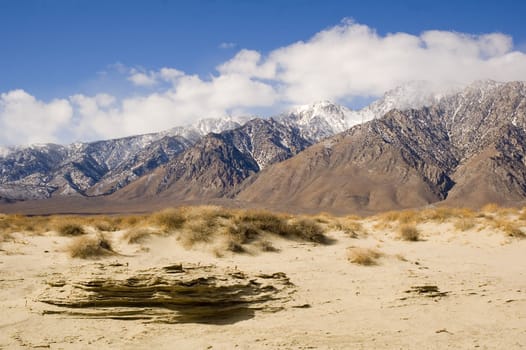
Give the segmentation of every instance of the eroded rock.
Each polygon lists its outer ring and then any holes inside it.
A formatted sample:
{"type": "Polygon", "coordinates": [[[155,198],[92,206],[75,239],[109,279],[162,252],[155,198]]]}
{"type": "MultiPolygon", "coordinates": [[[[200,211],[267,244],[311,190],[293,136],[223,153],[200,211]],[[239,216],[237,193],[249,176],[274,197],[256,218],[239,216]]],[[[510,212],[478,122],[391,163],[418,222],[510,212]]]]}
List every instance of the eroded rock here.
{"type": "Polygon", "coordinates": [[[177,323],[231,323],[244,319],[252,318],[256,311],[276,312],[283,309],[295,290],[293,285],[283,272],[253,275],[235,269],[225,269],[212,265],[204,266],[185,264],[177,264],[140,270],[134,270],[126,266],[99,263],[76,267],[69,274],[53,274],[46,282],[46,287],[37,300],[47,305],[43,314],[57,314],[81,317],[120,319],[132,320],[136,319],[154,322],[177,323]]]}

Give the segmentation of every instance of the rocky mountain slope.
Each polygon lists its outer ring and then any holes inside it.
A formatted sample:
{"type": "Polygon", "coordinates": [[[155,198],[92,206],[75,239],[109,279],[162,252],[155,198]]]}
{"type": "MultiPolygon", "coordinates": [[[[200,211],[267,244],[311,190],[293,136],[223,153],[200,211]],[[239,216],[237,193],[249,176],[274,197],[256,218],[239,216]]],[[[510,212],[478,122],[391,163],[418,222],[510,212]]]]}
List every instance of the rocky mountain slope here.
{"type": "Polygon", "coordinates": [[[456,205],[477,205],[493,202],[504,204],[522,202],[526,197],[526,163],[524,156],[526,149],[526,86],[523,82],[500,83],[488,81],[474,83],[464,89],[440,95],[424,83],[412,83],[386,93],[384,97],[361,110],[355,111],[324,101],[296,108],[272,118],[229,118],[222,120],[204,120],[190,127],[173,129],[162,133],[65,146],[45,145],[3,150],[0,156],[0,199],[9,200],[70,196],[89,197],[103,197],[117,201],[161,200],[167,203],[184,201],[203,202],[213,199],[231,199],[287,209],[325,210],[347,212],[351,210],[377,211],[445,202],[456,205]]]}
{"type": "Polygon", "coordinates": [[[429,107],[402,111],[392,110],[383,117],[353,128],[335,137],[324,140],[292,158],[265,170],[237,194],[237,199],[287,207],[322,208],[345,211],[356,209],[375,211],[418,206],[445,201],[451,204],[476,206],[490,202],[509,203],[526,200],[526,162],[524,158],[526,147],[526,84],[521,82],[505,83],[484,82],[472,84],[461,92],[443,97],[429,107]]]}
{"type": "Polygon", "coordinates": [[[116,198],[132,199],[147,195],[159,195],[176,199],[183,199],[190,200],[222,197],[228,194],[249,177],[272,164],[280,162],[293,156],[312,144],[309,140],[302,137],[298,129],[288,127],[272,119],[253,119],[241,127],[218,134],[211,133],[200,140],[192,147],[183,152],[171,161],[143,178],[137,181],[115,194],[116,198]]]}
{"type": "MultiPolygon", "coordinates": [[[[167,166],[168,172],[179,174],[187,168],[182,159],[192,161],[193,157],[176,159],[178,155],[192,147],[192,154],[210,151],[206,142],[199,143],[205,136],[214,133],[228,132],[222,136],[225,142],[237,150],[230,155],[244,154],[255,161],[257,166],[237,180],[221,179],[226,183],[236,184],[250,174],[257,172],[270,164],[287,159],[311,144],[345,130],[363,120],[362,111],[352,111],[342,106],[325,101],[309,105],[301,106],[279,116],[265,120],[252,117],[229,117],[218,119],[203,119],[192,125],[174,128],[160,133],[87,143],[79,143],[65,146],[50,144],[5,148],[0,149],[0,199],[17,200],[47,198],[53,196],[95,196],[108,195],[126,186],[145,175],[153,172],[164,164],[175,163],[167,166]],[[229,136],[228,131],[236,129],[241,130],[229,136]],[[251,123],[251,119],[259,120],[251,123]],[[182,168],[174,170],[174,166],[182,168]]],[[[225,158],[223,163],[237,166],[235,160],[225,158]]],[[[363,111],[370,119],[373,115],[366,107],[363,111]]],[[[200,172],[206,172],[206,164],[202,163],[200,172]]],[[[232,172],[224,171],[223,176],[232,172]]],[[[209,173],[208,177],[218,176],[209,173]]],[[[380,100],[375,105],[382,105],[380,100]]]]}
{"type": "Polygon", "coordinates": [[[238,127],[249,119],[237,118],[228,118],[224,119],[203,119],[193,125],[175,128],[164,132],[88,143],[77,143],[65,146],[52,144],[33,145],[28,147],[18,147],[4,148],[0,154],[0,197],[9,200],[47,198],[53,196],[69,196],[73,195],[94,196],[110,194],[172,159],[178,154],[187,149],[209,132],[220,132],[238,127]]]}

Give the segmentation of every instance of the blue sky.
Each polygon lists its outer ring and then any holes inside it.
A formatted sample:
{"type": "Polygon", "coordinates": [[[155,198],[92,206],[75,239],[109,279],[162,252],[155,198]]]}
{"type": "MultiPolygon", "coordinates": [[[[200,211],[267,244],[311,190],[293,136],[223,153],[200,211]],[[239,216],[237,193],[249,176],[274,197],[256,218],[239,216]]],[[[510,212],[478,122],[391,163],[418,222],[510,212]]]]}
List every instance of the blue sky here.
{"type": "Polygon", "coordinates": [[[167,66],[204,76],[214,72],[214,67],[229,58],[240,48],[254,49],[264,53],[299,40],[306,40],[322,29],[335,25],[346,16],[376,29],[379,33],[404,32],[415,34],[431,29],[449,30],[475,34],[501,31],[512,36],[516,44],[526,48],[526,28],[524,21],[526,2],[514,0],[486,1],[461,0],[451,1],[391,1],[255,0],[193,0],[183,1],[141,0],[0,0],[0,31],[2,46],[0,58],[0,91],[21,88],[44,99],[81,92],[92,93],[99,87],[93,86],[98,72],[107,70],[108,66],[117,63],[154,69],[167,66]],[[234,47],[222,49],[218,46],[222,43],[234,43],[234,47]]]}
{"type": "MultiPolygon", "coordinates": [[[[42,113],[38,120],[58,126],[37,137],[17,131],[14,136],[0,135],[4,144],[50,140],[60,142],[118,136],[138,132],[148,132],[169,126],[193,121],[198,115],[203,117],[264,111],[270,113],[286,106],[310,102],[319,95],[354,107],[361,101],[377,97],[384,90],[407,79],[421,78],[418,74],[399,74],[405,67],[393,67],[389,82],[368,83],[366,77],[356,78],[352,67],[327,74],[359,80],[355,85],[327,86],[319,92],[312,88],[326,73],[282,68],[312,64],[308,57],[316,57],[315,46],[327,53],[333,52],[330,43],[335,42],[334,54],[356,56],[360,51],[339,51],[339,46],[364,40],[362,47],[375,47],[377,41],[391,38],[390,33],[402,33],[393,45],[389,39],[384,45],[417,48],[415,54],[434,45],[451,54],[473,44],[475,52],[459,52],[459,56],[479,59],[482,68],[465,78],[524,79],[522,58],[509,53],[526,51],[526,33],[523,16],[526,11],[526,2],[514,0],[488,1],[415,1],[245,0],[195,0],[191,1],[145,0],[0,0],[0,94],[0,128],[17,127],[12,116],[33,122],[25,113],[42,113]],[[139,112],[163,104],[173,109],[170,103],[187,106],[166,120],[167,112],[160,112],[154,123],[147,123],[139,112]],[[488,58],[504,57],[515,66],[502,74],[481,74],[488,58]],[[225,101],[215,90],[245,91],[256,89],[242,101],[225,101]],[[127,125],[120,133],[105,133],[100,125],[105,121],[127,125]],[[192,109],[191,105],[202,101],[204,95],[211,101],[210,116],[204,109],[192,109]],[[454,39],[441,35],[421,35],[429,31],[458,35],[454,39]],[[501,33],[504,37],[492,38],[480,37],[488,33],[501,33]],[[236,63],[222,71],[217,68],[234,59],[236,63]],[[185,78],[185,85],[177,85],[175,76],[185,78]],[[18,105],[26,103],[27,108],[9,106],[15,99],[18,105]],[[298,41],[312,45],[296,49],[298,41]],[[301,76],[311,77],[309,81],[298,82],[301,76]],[[356,33],[361,25],[369,32],[356,33]],[[162,68],[174,69],[167,76],[162,68]],[[168,96],[171,102],[155,98],[168,96]],[[188,96],[199,96],[192,102],[188,96]],[[242,83],[235,79],[244,76],[242,83]],[[147,100],[149,105],[139,104],[147,100]]],[[[450,59],[439,64],[449,70],[450,59]]],[[[424,74],[421,79],[433,79],[424,74]]]]}

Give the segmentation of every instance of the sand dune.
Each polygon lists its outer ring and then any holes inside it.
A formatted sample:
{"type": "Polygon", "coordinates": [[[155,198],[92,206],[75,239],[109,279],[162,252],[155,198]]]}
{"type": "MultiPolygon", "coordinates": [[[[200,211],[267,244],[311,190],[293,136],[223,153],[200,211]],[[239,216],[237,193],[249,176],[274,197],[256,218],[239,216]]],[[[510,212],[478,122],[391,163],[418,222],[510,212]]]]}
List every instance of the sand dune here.
{"type": "MultiPolygon", "coordinates": [[[[327,227],[328,245],[274,235],[264,235],[275,251],[264,251],[252,243],[246,245],[243,254],[227,251],[217,254],[217,242],[199,242],[186,248],[176,234],[152,235],[133,244],[123,238],[127,230],[104,233],[112,242],[113,253],[96,260],[71,258],[68,249],[75,237],[61,236],[52,230],[41,234],[26,232],[4,234],[0,247],[0,348],[110,348],[261,349],[265,348],[292,349],[389,349],[480,348],[518,349],[526,346],[526,281],[525,258],[526,240],[510,235],[505,226],[494,223],[504,218],[521,230],[526,226],[519,213],[498,212],[466,218],[454,217],[413,220],[419,236],[415,242],[401,239],[398,228],[402,222],[411,221],[413,213],[408,212],[358,219],[341,219],[341,226],[326,223],[337,219],[320,216],[316,219],[327,227]],[[356,248],[371,249],[379,253],[373,264],[365,265],[349,262],[349,250],[356,248]],[[180,317],[183,303],[190,311],[197,306],[203,307],[206,312],[195,319],[180,317]],[[184,303],[174,286],[188,288],[184,303]]],[[[87,228],[87,235],[96,235],[92,228],[87,228]]]]}

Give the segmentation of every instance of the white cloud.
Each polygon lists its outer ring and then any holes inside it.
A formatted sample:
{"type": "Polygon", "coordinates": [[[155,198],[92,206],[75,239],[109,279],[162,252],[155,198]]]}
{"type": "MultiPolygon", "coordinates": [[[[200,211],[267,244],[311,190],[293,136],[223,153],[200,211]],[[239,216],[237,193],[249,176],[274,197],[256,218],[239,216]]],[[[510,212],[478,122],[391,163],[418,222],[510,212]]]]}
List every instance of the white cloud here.
{"type": "MultiPolygon", "coordinates": [[[[482,79],[506,80],[515,79],[526,79],[526,55],[512,51],[512,41],[510,37],[497,33],[477,36],[445,31],[427,31],[418,36],[402,33],[397,33],[381,36],[369,27],[345,21],[341,25],[322,31],[306,42],[298,42],[271,52],[265,60],[259,59],[255,67],[250,68],[256,78],[263,67],[276,67],[273,80],[280,89],[280,95],[283,99],[292,103],[307,103],[313,100],[324,98],[335,100],[349,100],[357,96],[376,96],[407,81],[416,80],[428,80],[438,84],[465,83],[482,79]]],[[[230,70],[247,65],[245,61],[238,62],[235,56],[233,60],[224,64],[230,70]]]]}
{"type": "Polygon", "coordinates": [[[139,72],[138,72],[131,74],[128,78],[134,85],[139,86],[152,86],[156,84],[157,80],[151,75],[145,73],[139,72]]]}
{"type": "Polygon", "coordinates": [[[236,43],[230,42],[221,42],[218,47],[221,49],[231,49],[236,47],[237,45],[236,43]]]}
{"type": "Polygon", "coordinates": [[[3,145],[39,143],[54,142],[59,141],[59,133],[70,124],[73,111],[67,100],[61,99],[55,99],[48,103],[39,100],[22,90],[14,90],[0,95],[0,139],[3,145]]]}
{"type": "Polygon", "coordinates": [[[70,100],[75,108],[77,123],[75,136],[80,139],[109,138],[141,133],[148,133],[168,129],[175,126],[188,124],[205,117],[222,117],[234,110],[238,113],[248,113],[250,108],[272,105],[278,97],[271,86],[250,79],[238,74],[216,76],[209,81],[203,81],[199,77],[186,75],[178,78],[169,90],[159,93],[154,93],[144,96],[127,98],[117,103],[106,95],[89,96],[79,95],[72,96],[70,100]]]}
{"type": "Polygon", "coordinates": [[[347,21],[336,26],[322,31],[306,41],[296,42],[263,55],[258,51],[242,49],[229,60],[218,65],[215,73],[205,78],[183,72],[174,68],[166,67],[156,70],[126,67],[121,64],[114,65],[134,86],[149,87],[152,91],[119,99],[106,94],[98,94],[94,96],[74,95],[67,100],[55,100],[45,103],[19,89],[0,95],[0,120],[2,143],[23,143],[27,142],[89,140],[158,131],[193,122],[200,118],[247,113],[259,108],[270,110],[283,106],[308,103],[322,99],[328,99],[338,102],[352,101],[356,97],[380,96],[384,92],[408,81],[421,80],[431,81],[437,86],[459,85],[482,79],[492,79],[500,81],[526,80],[526,54],[515,49],[511,37],[500,33],[477,35],[444,31],[429,31],[416,35],[404,33],[378,34],[373,28],[347,21]]]}
{"type": "Polygon", "coordinates": [[[164,67],[158,71],[142,71],[136,68],[130,69],[128,79],[130,81],[137,86],[150,87],[155,85],[161,82],[170,82],[172,83],[180,77],[184,76],[184,73],[176,69],[164,67]]]}

